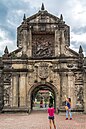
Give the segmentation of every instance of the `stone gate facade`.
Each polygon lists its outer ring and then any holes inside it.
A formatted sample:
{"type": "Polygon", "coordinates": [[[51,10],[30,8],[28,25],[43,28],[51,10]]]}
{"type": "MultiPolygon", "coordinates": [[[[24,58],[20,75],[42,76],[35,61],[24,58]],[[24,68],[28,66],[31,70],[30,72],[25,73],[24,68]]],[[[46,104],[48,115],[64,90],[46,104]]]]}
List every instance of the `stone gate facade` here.
{"type": "Polygon", "coordinates": [[[47,89],[53,93],[54,95],[54,99],[56,111],[57,111],[58,107],[60,110],[64,109],[64,104],[65,98],[64,96],[66,95],[72,99],[72,109],[75,110],[81,110],[85,112],[86,112],[86,59],[83,54],[83,50],[81,46],[80,45],[79,51],[78,53],[73,50],[69,48],[70,44],[70,27],[64,22],[62,14],[61,14],[60,18],[51,14],[46,10],[45,9],[43,3],[41,8],[37,13],[32,16],[28,18],[27,19],[24,13],[24,16],[23,21],[19,27],[17,29],[17,45],[18,49],[10,53],[9,52],[7,46],[5,49],[4,54],[0,59],[0,93],[0,109],[3,111],[29,111],[29,113],[32,109],[32,101],[35,94],[41,89],[47,89]]]}

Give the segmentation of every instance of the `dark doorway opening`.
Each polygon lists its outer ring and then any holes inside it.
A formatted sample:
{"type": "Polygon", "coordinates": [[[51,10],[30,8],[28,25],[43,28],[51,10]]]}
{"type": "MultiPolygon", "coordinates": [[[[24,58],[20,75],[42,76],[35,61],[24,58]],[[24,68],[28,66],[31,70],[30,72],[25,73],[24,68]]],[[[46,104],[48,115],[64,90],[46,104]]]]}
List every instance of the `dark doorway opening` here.
{"type": "Polygon", "coordinates": [[[53,102],[53,106],[56,107],[56,98],[55,91],[53,90],[54,89],[47,85],[39,85],[35,87],[31,93],[31,110],[46,110],[48,108],[50,99],[50,96],[52,96],[53,102]]]}

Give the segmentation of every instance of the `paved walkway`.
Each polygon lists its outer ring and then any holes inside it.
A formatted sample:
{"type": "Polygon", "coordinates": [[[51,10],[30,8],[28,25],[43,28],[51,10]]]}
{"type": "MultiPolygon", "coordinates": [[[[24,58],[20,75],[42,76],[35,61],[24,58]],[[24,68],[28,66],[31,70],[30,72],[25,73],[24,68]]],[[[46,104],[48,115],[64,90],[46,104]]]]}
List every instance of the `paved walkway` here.
{"type": "MultiPolygon", "coordinates": [[[[0,129],[49,129],[49,125],[48,121],[47,112],[43,111],[45,112],[41,111],[36,111],[32,112],[32,113],[28,115],[29,114],[22,114],[24,113],[20,114],[19,113],[17,114],[0,114],[0,129]]],[[[86,129],[86,115],[82,114],[74,114],[73,112],[73,120],[65,120],[65,114],[55,114],[55,121],[57,128],[58,129],[86,129]]]]}

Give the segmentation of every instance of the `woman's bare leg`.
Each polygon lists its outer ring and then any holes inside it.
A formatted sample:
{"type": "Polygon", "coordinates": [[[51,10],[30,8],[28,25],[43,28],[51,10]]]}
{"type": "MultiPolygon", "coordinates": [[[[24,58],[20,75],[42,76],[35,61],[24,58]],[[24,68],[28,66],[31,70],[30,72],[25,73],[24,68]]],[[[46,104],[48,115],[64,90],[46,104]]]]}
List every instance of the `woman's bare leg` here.
{"type": "Polygon", "coordinates": [[[53,120],[52,120],[54,128],[55,129],[56,129],[55,121],[53,120]]]}
{"type": "Polygon", "coordinates": [[[51,120],[49,120],[50,128],[51,129],[52,129],[52,125],[51,120]]]}

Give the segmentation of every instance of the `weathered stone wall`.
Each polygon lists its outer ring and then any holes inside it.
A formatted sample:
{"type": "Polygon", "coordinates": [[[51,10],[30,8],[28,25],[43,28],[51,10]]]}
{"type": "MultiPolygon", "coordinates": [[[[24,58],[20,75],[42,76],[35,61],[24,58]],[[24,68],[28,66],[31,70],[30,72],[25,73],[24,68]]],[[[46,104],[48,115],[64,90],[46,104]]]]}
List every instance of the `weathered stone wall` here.
{"type": "Polygon", "coordinates": [[[3,86],[3,78],[4,80],[3,75],[3,66],[2,59],[0,59],[0,113],[4,105],[3,104],[4,99],[3,94],[4,87],[3,86]]]}
{"type": "Polygon", "coordinates": [[[9,54],[7,50],[8,49],[6,49],[3,60],[4,64],[4,107],[6,106],[10,107],[25,108],[29,109],[29,112],[31,109],[32,93],[35,93],[35,88],[41,89],[39,88],[43,86],[44,85],[48,89],[54,93],[56,109],[59,108],[64,108],[65,95],[66,95],[72,99],[72,108],[75,109],[83,109],[83,104],[84,102],[84,107],[86,111],[86,106],[85,101],[86,103],[85,86],[85,74],[83,80],[83,57],[82,48],[80,47],[79,53],[77,53],[69,48],[70,44],[70,29],[68,25],[66,25],[61,14],[60,18],[54,16],[50,14],[45,10],[40,10],[38,13],[29,18],[25,19],[25,16],[22,23],[18,28],[17,31],[17,45],[19,49],[9,54]],[[84,86],[83,84],[84,81],[84,86]],[[84,95],[83,93],[84,90],[84,95]]]}
{"type": "MultiPolygon", "coordinates": [[[[82,72],[78,71],[74,64],[74,68],[70,69],[69,62],[68,60],[68,63],[60,63],[64,60],[62,59],[61,58],[59,63],[59,59],[53,59],[53,61],[51,60],[30,60],[26,61],[20,60],[22,61],[13,60],[12,67],[11,71],[13,70],[11,77],[11,84],[8,85],[9,89],[8,91],[10,94],[9,93],[9,98],[8,102],[3,106],[22,108],[29,108],[30,111],[31,109],[31,96],[32,92],[29,94],[30,89],[33,88],[34,90],[33,86],[39,84],[40,82],[40,86],[50,84],[52,88],[53,85],[56,89],[55,90],[57,91],[55,95],[56,95],[56,106],[60,108],[62,108],[64,107],[65,95],[66,95],[72,99],[72,108],[75,109],[83,109],[83,102],[84,100],[84,103],[85,104],[85,90],[84,91],[84,99],[83,98],[83,83],[82,72]],[[26,72],[24,71],[27,70],[26,72]],[[27,61],[27,65],[26,63],[27,61]],[[76,68],[76,70],[74,69],[76,68]],[[23,69],[23,73],[22,71],[23,69]]],[[[8,72],[4,72],[4,78],[6,81],[6,76],[11,74],[7,74],[10,73],[10,71],[8,72]]],[[[4,83],[4,87],[7,87],[6,83],[4,83]]],[[[4,101],[5,100],[8,98],[5,96],[4,101]]],[[[84,82],[84,88],[85,86],[85,80],[84,82]]],[[[5,94],[5,92],[4,91],[4,96],[5,94]]],[[[86,106],[84,105],[84,108],[86,106]]],[[[66,59],[65,61],[67,62],[66,59]]],[[[11,76],[7,76],[9,77],[11,76]]]]}
{"type": "Polygon", "coordinates": [[[86,115],[86,69],[85,69],[83,78],[84,80],[84,90],[83,88],[84,96],[84,112],[86,115]]]}

